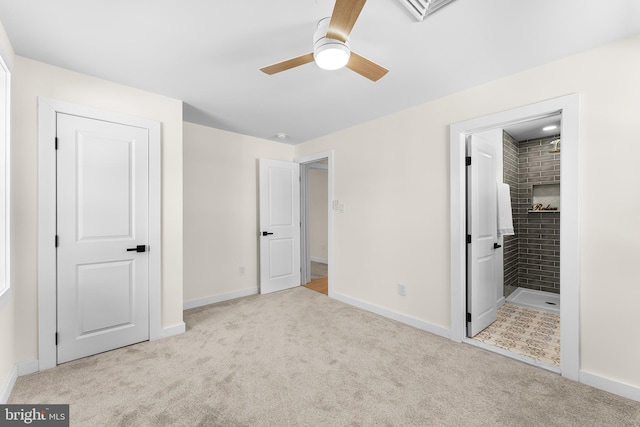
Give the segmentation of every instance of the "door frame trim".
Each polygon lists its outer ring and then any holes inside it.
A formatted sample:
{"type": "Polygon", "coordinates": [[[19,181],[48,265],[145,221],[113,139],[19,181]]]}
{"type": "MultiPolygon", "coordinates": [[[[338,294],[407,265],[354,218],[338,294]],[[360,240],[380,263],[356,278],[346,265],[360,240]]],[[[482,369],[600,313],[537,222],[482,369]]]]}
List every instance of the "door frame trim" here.
{"type": "Polygon", "coordinates": [[[556,98],[454,124],[450,128],[450,208],[451,218],[450,243],[451,314],[450,338],[456,342],[463,342],[465,338],[466,288],[466,246],[465,141],[467,135],[550,114],[562,113],[561,132],[563,143],[561,154],[561,198],[562,202],[561,223],[561,270],[560,274],[561,288],[561,375],[579,382],[580,360],[580,246],[579,197],[579,94],[571,94],[556,98]]]}
{"type": "Polygon", "coordinates": [[[162,338],[161,263],[161,123],[156,121],[40,97],[38,97],[38,317],[39,371],[57,366],[57,355],[55,341],[55,334],[57,330],[57,312],[56,281],[57,273],[56,250],[54,243],[56,231],[56,156],[54,143],[56,135],[56,114],[63,113],[125,124],[147,129],[149,133],[149,312],[149,340],[162,338]]]}
{"type": "MultiPolygon", "coordinates": [[[[334,220],[333,216],[334,212],[333,208],[334,192],[334,151],[330,150],[297,158],[293,161],[302,165],[316,162],[320,160],[327,159],[328,181],[328,222],[327,226],[328,238],[328,297],[335,298],[334,294],[333,279],[334,264],[333,259],[334,249],[333,228],[334,220]]],[[[301,205],[304,199],[309,195],[305,194],[301,199],[301,205]]],[[[305,230],[302,229],[301,236],[304,234],[305,230]]],[[[304,224],[305,229],[309,224],[304,224]]],[[[301,219],[303,216],[303,212],[301,212],[301,219]]],[[[301,247],[301,254],[303,253],[301,247]]],[[[301,245],[303,244],[301,240],[301,245]]]]}

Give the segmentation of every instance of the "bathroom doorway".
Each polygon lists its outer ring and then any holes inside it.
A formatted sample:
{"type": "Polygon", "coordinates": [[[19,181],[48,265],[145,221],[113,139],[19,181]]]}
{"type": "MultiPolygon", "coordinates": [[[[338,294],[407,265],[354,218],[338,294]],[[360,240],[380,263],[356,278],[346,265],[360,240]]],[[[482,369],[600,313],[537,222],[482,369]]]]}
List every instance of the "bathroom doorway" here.
{"type": "MultiPolygon", "coordinates": [[[[493,143],[493,150],[496,154],[494,179],[497,183],[497,212],[492,216],[498,218],[495,245],[489,249],[493,258],[483,257],[484,263],[491,260],[495,263],[494,286],[488,292],[495,295],[495,315],[489,319],[471,319],[467,325],[467,336],[476,342],[511,352],[514,357],[556,372],[560,371],[560,184],[561,116],[557,114],[508,125],[491,131],[471,135],[470,140],[482,136],[487,144],[493,143]]],[[[476,273],[473,268],[467,268],[468,309],[472,306],[470,289],[476,280],[489,276],[485,273],[476,273]]],[[[474,175],[470,168],[481,167],[473,162],[467,168],[468,177],[474,175]]],[[[469,200],[467,206],[469,217],[475,203],[469,200]]],[[[471,254],[474,244],[467,246],[471,254]]],[[[479,311],[472,307],[470,314],[479,311]]],[[[468,191],[469,198],[474,191],[468,191]]]]}
{"type": "MultiPolygon", "coordinates": [[[[578,186],[578,122],[579,96],[574,94],[561,97],[470,120],[452,125],[450,134],[451,208],[451,340],[477,345],[473,340],[467,337],[467,251],[467,228],[466,219],[467,211],[466,188],[466,143],[469,135],[493,129],[504,129],[511,125],[552,116],[560,116],[560,131],[562,142],[560,153],[562,184],[561,190],[562,207],[560,222],[560,239],[563,243],[560,252],[562,267],[560,274],[561,289],[560,300],[560,314],[563,320],[560,326],[561,348],[560,373],[567,378],[578,380],[579,368],[579,235],[578,186]]],[[[490,350],[518,359],[512,353],[488,346],[490,350]]]]}

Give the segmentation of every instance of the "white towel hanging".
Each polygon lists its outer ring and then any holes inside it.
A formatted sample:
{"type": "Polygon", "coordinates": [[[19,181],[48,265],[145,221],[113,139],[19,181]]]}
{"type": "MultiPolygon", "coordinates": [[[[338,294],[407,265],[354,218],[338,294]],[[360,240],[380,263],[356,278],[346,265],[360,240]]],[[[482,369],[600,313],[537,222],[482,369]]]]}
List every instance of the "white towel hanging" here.
{"type": "Polygon", "coordinates": [[[509,185],[505,183],[497,183],[497,210],[498,214],[497,223],[497,227],[498,235],[506,236],[507,235],[515,235],[512,217],[512,211],[509,185]]]}

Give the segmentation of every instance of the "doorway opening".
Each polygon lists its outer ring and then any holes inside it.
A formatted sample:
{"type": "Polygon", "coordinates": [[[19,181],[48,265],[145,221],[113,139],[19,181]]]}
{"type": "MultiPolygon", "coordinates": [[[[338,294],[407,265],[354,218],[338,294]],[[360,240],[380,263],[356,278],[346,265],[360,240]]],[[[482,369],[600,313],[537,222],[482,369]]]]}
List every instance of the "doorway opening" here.
{"type": "Polygon", "coordinates": [[[324,204],[326,211],[326,225],[320,227],[319,234],[325,234],[318,238],[326,250],[326,259],[322,255],[313,261],[325,261],[327,271],[326,278],[326,294],[333,298],[332,287],[333,231],[333,212],[332,208],[333,192],[333,151],[327,151],[295,159],[293,163],[259,158],[259,206],[260,218],[259,222],[260,256],[260,294],[268,293],[305,285],[311,278],[312,245],[310,219],[310,195],[308,189],[310,170],[315,169],[327,170],[324,175],[325,187],[324,204]]]}
{"type": "Polygon", "coordinates": [[[328,191],[328,160],[324,159],[301,165],[301,190],[302,194],[301,201],[304,206],[302,210],[304,221],[304,241],[302,253],[306,255],[303,260],[305,274],[302,278],[303,285],[309,289],[328,295],[328,212],[329,208],[328,191]]]}
{"type": "Polygon", "coordinates": [[[332,256],[332,198],[332,153],[322,153],[299,160],[301,181],[301,243],[301,285],[320,293],[331,296],[330,280],[332,268],[331,260],[332,256]]]}
{"type": "MultiPolygon", "coordinates": [[[[509,351],[514,357],[556,372],[560,372],[560,217],[561,213],[560,188],[560,115],[550,115],[470,136],[468,143],[473,145],[474,139],[482,137],[485,143],[492,144],[496,154],[494,163],[497,201],[497,230],[494,247],[489,249],[494,259],[483,258],[483,262],[494,261],[493,289],[488,290],[475,282],[486,278],[477,276],[473,261],[469,258],[467,283],[468,313],[480,312],[469,297],[476,292],[488,292],[495,295],[495,300],[487,300],[491,309],[492,317],[484,322],[467,322],[467,336],[480,346],[486,345],[509,351]]],[[[473,217],[472,212],[483,214],[489,210],[470,199],[474,191],[468,191],[468,219],[473,217]]],[[[469,169],[483,166],[472,161],[467,170],[468,178],[476,176],[478,172],[469,169]]],[[[470,256],[479,248],[473,238],[468,248],[470,256]]],[[[468,179],[469,189],[473,190],[478,188],[468,179]]],[[[466,155],[471,155],[469,146],[466,155]]],[[[480,204],[489,202],[481,199],[480,204]]]]}
{"type": "MultiPolygon", "coordinates": [[[[560,219],[560,231],[562,268],[559,273],[559,279],[562,284],[560,298],[560,313],[562,320],[560,327],[561,346],[560,353],[560,373],[567,378],[579,381],[579,253],[578,168],[579,128],[578,124],[579,96],[573,94],[451,125],[450,141],[451,145],[450,168],[451,174],[451,340],[481,346],[467,336],[467,251],[466,144],[470,135],[494,129],[503,129],[515,124],[552,116],[560,116],[560,133],[562,137],[562,147],[559,154],[562,166],[560,171],[562,185],[560,189],[562,208],[560,219]]],[[[491,346],[487,346],[489,350],[518,359],[510,352],[491,346]]]]}

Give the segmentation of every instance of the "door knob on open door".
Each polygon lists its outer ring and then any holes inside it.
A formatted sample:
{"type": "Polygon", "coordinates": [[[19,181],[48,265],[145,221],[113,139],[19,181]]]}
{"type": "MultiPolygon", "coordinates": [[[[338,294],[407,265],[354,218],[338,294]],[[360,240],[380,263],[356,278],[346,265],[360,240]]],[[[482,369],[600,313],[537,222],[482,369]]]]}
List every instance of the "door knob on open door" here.
{"type": "Polygon", "coordinates": [[[272,235],[275,233],[263,231],[262,234],[262,236],[272,235]]]}
{"type": "Polygon", "coordinates": [[[144,252],[146,251],[146,245],[138,245],[134,248],[128,248],[127,251],[144,252]]]}
{"type": "Polygon", "coordinates": [[[503,247],[497,243],[494,243],[493,248],[496,249],[503,247]]]}

